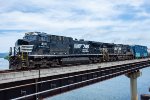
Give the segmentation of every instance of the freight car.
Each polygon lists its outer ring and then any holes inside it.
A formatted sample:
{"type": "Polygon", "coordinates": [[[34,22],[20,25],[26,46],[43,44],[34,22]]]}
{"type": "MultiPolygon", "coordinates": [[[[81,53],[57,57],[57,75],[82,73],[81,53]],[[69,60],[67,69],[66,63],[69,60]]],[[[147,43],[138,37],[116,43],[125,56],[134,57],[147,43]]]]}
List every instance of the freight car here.
{"type": "Polygon", "coordinates": [[[133,50],[134,56],[136,59],[139,58],[143,58],[148,57],[148,48],[146,46],[134,45],[135,46],[131,46],[133,50]]]}
{"type": "MultiPolygon", "coordinates": [[[[84,41],[83,39],[79,40],[69,37],[53,35],[48,35],[47,33],[39,32],[27,32],[29,33],[25,33],[25,35],[22,39],[18,39],[15,44],[15,48],[10,48],[10,52],[9,67],[11,69],[26,69],[41,68],[58,66],[68,64],[77,64],[90,63],[94,63],[110,61],[126,60],[135,58],[135,53],[139,57],[136,51],[141,52],[141,50],[135,49],[138,47],[134,46],[131,46],[127,45],[110,43],[106,43],[91,41],[84,41]]],[[[144,56],[142,54],[140,57],[147,57],[145,53],[144,54],[144,56]]],[[[144,52],[145,52],[144,48],[144,52]]]]}

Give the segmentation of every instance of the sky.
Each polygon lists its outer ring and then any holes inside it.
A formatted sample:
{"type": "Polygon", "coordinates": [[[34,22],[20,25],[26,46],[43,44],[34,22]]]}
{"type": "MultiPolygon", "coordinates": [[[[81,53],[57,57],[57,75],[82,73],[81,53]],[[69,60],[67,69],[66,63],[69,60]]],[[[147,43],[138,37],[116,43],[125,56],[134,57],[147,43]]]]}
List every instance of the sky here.
{"type": "Polygon", "coordinates": [[[143,45],[150,47],[150,2],[149,0],[0,0],[0,52],[9,52],[9,47],[14,46],[16,40],[22,38],[23,38],[25,32],[37,31],[44,32],[50,34],[67,36],[79,39],[89,40],[96,41],[112,43],[120,43],[134,45],[136,44],[143,45]]]}

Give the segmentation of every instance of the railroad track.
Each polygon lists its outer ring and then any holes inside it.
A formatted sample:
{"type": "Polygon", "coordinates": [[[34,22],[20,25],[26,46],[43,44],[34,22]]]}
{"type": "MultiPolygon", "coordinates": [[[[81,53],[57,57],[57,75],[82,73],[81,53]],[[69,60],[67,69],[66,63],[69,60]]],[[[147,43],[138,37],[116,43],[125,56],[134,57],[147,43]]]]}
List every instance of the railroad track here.
{"type": "MultiPolygon", "coordinates": [[[[79,63],[81,64],[77,63],[79,64],[67,64],[60,66],[62,65],[52,66],[48,68],[46,68],[48,67],[42,68],[28,69],[24,69],[14,70],[8,69],[4,70],[0,70],[0,73],[7,73],[14,72],[25,71],[34,70],[45,69],[54,68],[65,67],[69,67],[77,65],[87,65],[89,64],[85,64],[79,63]]],[[[93,62],[93,64],[94,64],[94,63],[93,62]]],[[[95,64],[96,64],[96,63],[95,62],[95,64]]]]}
{"type": "MultiPolygon", "coordinates": [[[[99,62],[94,62],[96,63],[90,63],[84,64],[82,63],[70,64],[59,65],[48,67],[42,68],[28,69],[24,69],[14,70],[8,69],[4,70],[0,70],[0,73],[8,73],[13,72],[26,71],[33,70],[46,69],[54,68],[65,67],[69,67],[73,66],[82,65],[94,64],[98,64],[99,62]]],[[[110,61],[108,62],[101,62],[102,63],[116,62],[118,61],[110,61]]]]}
{"type": "Polygon", "coordinates": [[[9,70],[0,70],[0,73],[5,73],[14,72],[16,70],[11,70],[7,69],[9,70]]]}

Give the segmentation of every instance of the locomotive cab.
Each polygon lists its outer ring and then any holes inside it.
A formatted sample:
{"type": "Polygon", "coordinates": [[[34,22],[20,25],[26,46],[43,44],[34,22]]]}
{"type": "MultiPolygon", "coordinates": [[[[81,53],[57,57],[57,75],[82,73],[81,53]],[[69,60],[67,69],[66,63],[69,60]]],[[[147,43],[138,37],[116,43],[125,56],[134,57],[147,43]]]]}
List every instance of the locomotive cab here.
{"type": "Polygon", "coordinates": [[[30,43],[22,39],[18,39],[15,44],[15,46],[24,45],[28,45],[30,43]]]}
{"type": "Polygon", "coordinates": [[[29,45],[29,42],[25,40],[21,39],[18,39],[15,44],[14,51],[15,53],[16,51],[15,55],[18,54],[22,53],[27,52],[27,53],[32,52],[33,46],[34,45],[29,45]]]}
{"type": "Polygon", "coordinates": [[[31,51],[32,53],[33,45],[29,45],[29,42],[25,40],[21,39],[18,39],[15,44],[15,47],[12,49],[11,47],[10,50],[9,57],[10,55],[9,60],[10,63],[9,64],[9,69],[20,69],[24,67],[27,67],[28,57],[28,55],[31,51]]]}

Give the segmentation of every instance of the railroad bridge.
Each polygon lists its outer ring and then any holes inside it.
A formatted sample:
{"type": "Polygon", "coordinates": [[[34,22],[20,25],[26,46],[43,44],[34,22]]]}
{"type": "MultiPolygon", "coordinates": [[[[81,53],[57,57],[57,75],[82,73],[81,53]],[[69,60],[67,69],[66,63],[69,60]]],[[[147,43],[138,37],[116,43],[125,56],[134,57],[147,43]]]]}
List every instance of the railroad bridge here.
{"type": "Polygon", "coordinates": [[[34,70],[18,71],[8,71],[0,72],[0,98],[3,100],[11,100],[9,99],[18,100],[27,99],[27,100],[31,99],[31,100],[35,99],[36,100],[41,99],[58,94],[85,86],[98,82],[104,81],[121,75],[125,75],[130,78],[131,86],[131,100],[137,100],[137,79],[140,75],[141,74],[140,69],[150,66],[150,57],[145,59],[128,60],[124,61],[110,62],[91,64],[83,65],[79,65],[67,67],[65,66],[53,68],[41,69],[34,70]]]}

